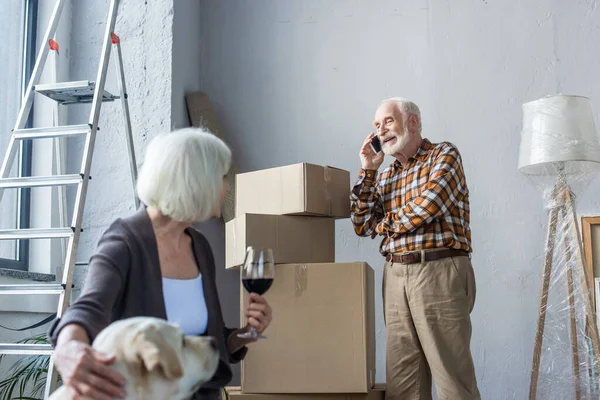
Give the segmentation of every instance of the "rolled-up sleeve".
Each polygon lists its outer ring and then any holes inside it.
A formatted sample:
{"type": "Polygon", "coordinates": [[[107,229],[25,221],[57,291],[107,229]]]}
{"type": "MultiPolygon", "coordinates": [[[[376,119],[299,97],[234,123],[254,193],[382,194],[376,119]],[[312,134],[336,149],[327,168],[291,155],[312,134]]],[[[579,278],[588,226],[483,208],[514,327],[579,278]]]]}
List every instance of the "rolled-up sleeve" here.
{"type": "Polygon", "coordinates": [[[351,221],[354,227],[355,233],[360,236],[368,236],[372,234],[376,226],[383,217],[383,208],[377,188],[378,184],[377,171],[361,169],[357,182],[351,190],[350,194],[351,208],[351,221]]]}
{"type": "MultiPolygon", "coordinates": [[[[230,355],[229,353],[229,362],[232,364],[236,364],[242,361],[245,357],[248,350],[249,349],[245,346],[230,355]]],[[[230,335],[236,331],[237,329],[225,327],[225,336],[226,344],[230,335]]]]}
{"type": "Polygon", "coordinates": [[[79,297],[67,310],[62,317],[56,320],[50,328],[49,337],[53,345],[56,345],[57,339],[60,332],[64,327],[70,324],[77,324],[85,329],[90,340],[93,341],[100,331],[110,324],[112,320],[112,311],[115,304],[122,295],[130,263],[130,251],[123,237],[122,229],[115,222],[103,235],[99,242],[96,251],[90,260],[84,286],[79,297]]]}

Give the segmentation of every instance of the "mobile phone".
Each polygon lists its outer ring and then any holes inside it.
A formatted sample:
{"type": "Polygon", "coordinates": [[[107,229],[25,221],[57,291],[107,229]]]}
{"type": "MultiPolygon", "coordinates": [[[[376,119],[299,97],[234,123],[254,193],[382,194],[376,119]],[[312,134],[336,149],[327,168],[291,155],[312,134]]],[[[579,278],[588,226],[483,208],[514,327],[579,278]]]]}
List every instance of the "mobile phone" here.
{"type": "Polygon", "coordinates": [[[374,136],[371,140],[371,146],[374,152],[377,153],[381,152],[381,144],[378,136],[374,136]]]}

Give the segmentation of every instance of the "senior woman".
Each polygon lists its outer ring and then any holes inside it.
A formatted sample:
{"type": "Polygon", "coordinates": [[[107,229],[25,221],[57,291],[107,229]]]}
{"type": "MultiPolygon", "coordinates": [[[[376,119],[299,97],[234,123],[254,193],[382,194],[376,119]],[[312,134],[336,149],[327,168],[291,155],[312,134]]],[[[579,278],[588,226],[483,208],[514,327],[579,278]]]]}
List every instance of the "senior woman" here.
{"type": "Polygon", "coordinates": [[[100,354],[89,346],[99,332],[113,321],[134,316],[152,316],[179,323],[186,335],[208,335],[216,338],[221,357],[218,369],[213,378],[196,393],[194,398],[210,399],[219,397],[219,389],[227,384],[232,376],[230,363],[240,362],[247,350],[246,345],[255,340],[239,338],[237,334],[254,327],[259,333],[265,330],[271,321],[271,308],[263,297],[251,293],[247,314],[248,324],[244,329],[229,329],[224,324],[215,279],[215,264],[211,248],[205,237],[190,225],[218,216],[228,188],[225,176],[230,166],[231,152],[219,138],[201,129],[188,128],[156,137],[148,146],[144,163],[140,171],[137,188],[140,199],[144,205],[132,216],[114,221],[101,238],[90,260],[88,272],[82,294],[50,329],[50,337],[55,347],[53,359],[64,383],[75,393],[99,400],[123,397],[124,378],[108,367],[115,359],[109,354],[100,354]]]}

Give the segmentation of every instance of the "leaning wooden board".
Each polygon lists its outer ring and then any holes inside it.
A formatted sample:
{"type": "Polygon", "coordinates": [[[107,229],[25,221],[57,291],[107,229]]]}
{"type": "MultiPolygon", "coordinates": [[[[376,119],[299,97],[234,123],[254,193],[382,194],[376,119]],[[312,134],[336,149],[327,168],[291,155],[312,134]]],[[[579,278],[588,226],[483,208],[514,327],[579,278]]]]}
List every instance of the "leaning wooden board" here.
{"type": "MultiPolygon", "coordinates": [[[[197,127],[204,127],[221,139],[225,141],[221,124],[220,124],[215,110],[207,94],[201,91],[186,93],[186,102],[192,126],[197,127]]],[[[236,176],[239,172],[239,168],[233,159],[229,172],[228,170],[227,178],[229,185],[229,190],[222,207],[222,216],[225,222],[232,220],[235,216],[235,182],[236,176]]]]}

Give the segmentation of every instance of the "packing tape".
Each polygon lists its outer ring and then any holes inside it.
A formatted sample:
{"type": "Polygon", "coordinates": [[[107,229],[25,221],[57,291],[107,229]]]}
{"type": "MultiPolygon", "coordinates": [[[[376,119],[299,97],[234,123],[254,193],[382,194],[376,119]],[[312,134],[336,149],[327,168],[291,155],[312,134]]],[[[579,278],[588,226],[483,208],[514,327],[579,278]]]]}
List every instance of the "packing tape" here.
{"type": "Polygon", "coordinates": [[[326,166],[324,168],[325,194],[325,198],[327,199],[328,208],[327,213],[328,215],[332,215],[332,203],[331,198],[332,198],[330,189],[331,183],[331,179],[330,168],[326,166]]]}
{"type": "Polygon", "coordinates": [[[307,266],[303,264],[304,265],[297,265],[295,268],[295,296],[297,297],[302,296],[303,292],[307,290],[307,266]]]}

